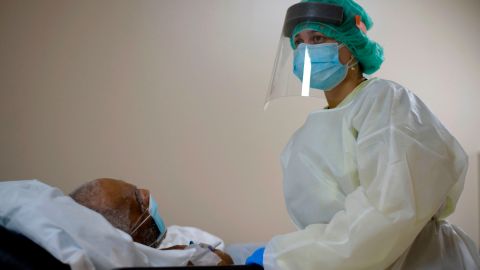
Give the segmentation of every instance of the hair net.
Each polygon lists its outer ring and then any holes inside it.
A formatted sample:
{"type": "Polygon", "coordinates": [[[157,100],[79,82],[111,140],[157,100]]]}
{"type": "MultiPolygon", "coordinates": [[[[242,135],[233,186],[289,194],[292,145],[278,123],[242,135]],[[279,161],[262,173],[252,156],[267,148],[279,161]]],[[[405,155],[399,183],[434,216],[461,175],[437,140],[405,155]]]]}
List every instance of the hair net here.
{"type": "Polygon", "coordinates": [[[310,22],[310,21],[299,23],[294,29],[290,38],[293,46],[293,38],[299,33],[305,30],[312,30],[317,31],[330,38],[334,39],[347,46],[355,57],[359,62],[365,74],[371,74],[378,70],[384,60],[383,48],[377,43],[369,38],[356,24],[356,16],[359,15],[367,31],[373,26],[373,22],[364,9],[352,0],[302,0],[302,2],[316,2],[341,6],[344,10],[344,19],[342,24],[338,26],[317,22],[310,22]]]}

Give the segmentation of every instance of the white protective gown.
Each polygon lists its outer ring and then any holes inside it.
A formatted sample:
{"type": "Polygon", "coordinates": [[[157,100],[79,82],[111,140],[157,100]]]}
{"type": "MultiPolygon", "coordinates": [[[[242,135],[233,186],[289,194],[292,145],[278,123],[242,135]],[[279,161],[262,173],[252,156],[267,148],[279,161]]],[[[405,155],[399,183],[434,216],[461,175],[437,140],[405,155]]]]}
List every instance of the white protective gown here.
{"type": "Polygon", "coordinates": [[[480,269],[480,259],[475,245],[460,229],[441,220],[452,212],[463,188],[467,165],[467,156],[457,141],[415,95],[396,83],[380,79],[372,79],[362,83],[338,108],[314,112],[309,115],[305,123],[293,136],[282,154],[285,198],[289,214],[300,230],[275,237],[267,244],[264,256],[265,270],[282,269],[301,270],[343,269],[380,269],[480,269]]]}
{"type": "MultiPolygon", "coordinates": [[[[22,234],[41,246],[61,262],[70,265],[72,270],[79,270],[110,269],[123,267],[184,266],[190,261],[197,265],[216,265],[220,259],[206,248],[199,247],[194,245],[184,250],[158,250],[132,241],[131,237],[124,232],[115,228],[101,215],[77,203],[70,197],[65,195],[58,189],[36,180],[18,181],[0,182],[0,225],[8,229],[22,234]]],[[[191,240],[197,243],[204,243],[217,246],[217,249],[223,249],[224,244],[221,239],[201,230],[191,227],[170,226],[167,231],[167,236],[162,243],[162,247],[166,247],[181,244],[188,245],[191,240]]]]}

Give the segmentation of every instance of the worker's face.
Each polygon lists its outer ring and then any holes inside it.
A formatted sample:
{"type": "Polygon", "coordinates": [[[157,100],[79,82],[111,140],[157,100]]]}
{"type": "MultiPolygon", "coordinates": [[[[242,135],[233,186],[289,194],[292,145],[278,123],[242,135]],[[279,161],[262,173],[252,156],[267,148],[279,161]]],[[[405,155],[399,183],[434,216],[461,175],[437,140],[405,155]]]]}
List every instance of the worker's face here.
{"type": "Polygon", "coordinates": [[[135,232],[135,233],[131,235],[134,241],[147,245],[149,245],[157,239],[160,233],[153,219],[148,215],[149,199],[149,191],[145,189],[140,189],[133,185],[120,180],[112,179],[101,179],[97,181],[103,194],[99,194],[101,206],[105,209],[110,209],[117,212],[118,218],[122,219],[122,223],[127,225],[129,229],[128,233],[129,233],[142,222],[145,221],[135,232]]]}
{"type": "MultiPolygon", "coordinates": [[[[319,32],[312,30],[306,30],[301,32],[295,36],[294,41],[295,47],[303,43],[313,45],[327,43],[338,43],[336,40],[329,38],[325,36],[319,32]]],[[[352,56],[351,51],[350,53],[349,49],[344,46],[339,49],[339,59],[342,64],[346,64],[351,60],[352,56]]]]}

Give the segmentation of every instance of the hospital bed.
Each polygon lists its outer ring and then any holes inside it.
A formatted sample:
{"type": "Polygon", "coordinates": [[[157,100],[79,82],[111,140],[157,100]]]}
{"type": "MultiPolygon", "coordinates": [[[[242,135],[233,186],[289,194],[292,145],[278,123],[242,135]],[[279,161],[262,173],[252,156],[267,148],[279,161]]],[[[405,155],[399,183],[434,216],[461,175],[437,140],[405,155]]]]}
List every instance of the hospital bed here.
{"type": "Polygon", "coordinates": [[[158,267],[136,268],[120,268],[114,270],[260,270],[264,269],[260,266],[256,265],[234,265],[230,266],[200,266],[178,267],[158,267]]]}
{"type": "MultiPolygon", "coordinates": [[[[110,269],[129,266],[158,266],[184,265],[190,259],[200,260],[198,265],[215,265],[217,261],[209,262],[207,257],[201,252],[197,254],[195,244],[184,250],[167,250],[161,251],[133,242],[128,234],[114,227],[101,215],[77,203],[58,189],[36,180],[0,182],[0,241],[0,270],[7,269],[33,270],[38,269],[70,269],[70,265],[77,269],[110,269]]],[[[227,252],[238,266],[226,267],[192,268],[205,269],[259,269],[255,266],[241,266],[245,261],[246,257],[257,247],[253,245],[232,245],[226,246],[221,239],[197,228],[171,225],[167,236],[163,241],[166,245],[173,246],[182,243],[205,243],[216,247],[227,252]]],[[[170,268],[162,269],[183,269],[178,267],[170,268]]]]}
{"type": "MultiPolygon", "coordinates": [[[[41,247],[28,238],[18,233],[12,231],[0,226],[0,269],[23,270],[38,270],[42,269],[57,270],[66,270],[71,268],[67,265],[62,263],[41,247]]],[[[179,267],[140,267],[116,268],[116,270],[138,270],[142,269],[149,270],[210,270],[260,270],[264,268],[256,265],[234,265],[232,266],[201,266],[179,267]]]]}

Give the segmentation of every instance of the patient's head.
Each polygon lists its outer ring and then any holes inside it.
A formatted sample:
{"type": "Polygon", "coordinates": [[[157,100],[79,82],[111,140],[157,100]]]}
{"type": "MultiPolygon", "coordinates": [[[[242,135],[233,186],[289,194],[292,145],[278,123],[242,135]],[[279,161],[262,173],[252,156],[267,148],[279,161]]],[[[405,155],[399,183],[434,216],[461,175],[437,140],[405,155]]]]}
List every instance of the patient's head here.
{"type": "Polygon", "coordinates": [[[70,194],[70,195],[76,202],[97,212],[104,216],[113,226],[131,235],[134,241],[151,246],[159,244],[158,239],[160,232],[153,219],[148,215],[149,201],[149,191],[145,189],[140,189],[133,185],[121,180],[104,178],[91,181],[81,186],[70,194]],[[134,230],[137,226],[139,228],[134,230]]]}

